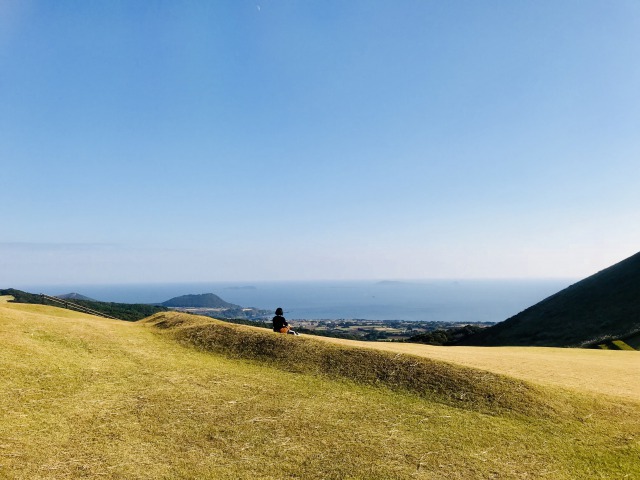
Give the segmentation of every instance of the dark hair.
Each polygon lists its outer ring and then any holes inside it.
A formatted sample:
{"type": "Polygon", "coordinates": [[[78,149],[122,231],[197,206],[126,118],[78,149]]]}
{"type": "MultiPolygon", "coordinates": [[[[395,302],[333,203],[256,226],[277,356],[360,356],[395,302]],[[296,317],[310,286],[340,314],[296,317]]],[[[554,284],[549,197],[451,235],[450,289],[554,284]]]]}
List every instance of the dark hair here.
{"type": "Polygon", "coordinates": [[[279,307],[278,307],[275,312],[276,315],[283,315],[283,309],[279,307]]]}

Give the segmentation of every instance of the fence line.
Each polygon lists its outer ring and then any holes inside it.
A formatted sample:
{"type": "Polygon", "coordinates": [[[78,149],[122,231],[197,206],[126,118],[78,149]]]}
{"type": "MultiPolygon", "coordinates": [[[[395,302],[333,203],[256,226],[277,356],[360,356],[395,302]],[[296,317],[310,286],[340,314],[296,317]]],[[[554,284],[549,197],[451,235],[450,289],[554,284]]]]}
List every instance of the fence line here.
{"type": "Polygon", "coordinates": [[[65,299],[61,299],[56,297],[52,297],[48,295],[40,293],[43,304],[45,300],[52,302],[60,304],[65,308],[72,309],[79,311],[83,313],[87,313],[93,315],[118,320],[117,318],[101,312],[83,306],[69,301],[65,299]]]}

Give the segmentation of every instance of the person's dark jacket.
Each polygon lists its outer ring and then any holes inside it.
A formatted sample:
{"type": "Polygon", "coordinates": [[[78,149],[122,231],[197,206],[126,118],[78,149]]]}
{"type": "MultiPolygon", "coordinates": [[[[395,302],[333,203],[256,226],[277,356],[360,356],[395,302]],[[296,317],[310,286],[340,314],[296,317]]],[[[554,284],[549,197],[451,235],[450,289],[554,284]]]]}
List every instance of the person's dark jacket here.
{"type": "Polygon", "coordinates": [[[281,329],[289,325],[288,324],[288,323],[283,316],[279,315],[277,315],[273,317],[273,331],[276,332],[280,332],[281,329]]]}

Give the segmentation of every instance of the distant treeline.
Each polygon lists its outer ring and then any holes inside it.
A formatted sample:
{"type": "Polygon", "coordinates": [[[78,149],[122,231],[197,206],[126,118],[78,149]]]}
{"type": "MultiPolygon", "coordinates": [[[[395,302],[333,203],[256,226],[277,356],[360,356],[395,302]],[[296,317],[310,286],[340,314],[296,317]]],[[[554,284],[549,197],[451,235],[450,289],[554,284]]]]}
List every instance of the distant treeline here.
{"type": "Polygon", "coordinates": [[[406,340],[407,342],[416,343],[421,343],[440,346],[447,346],[454,345],[466,338],[477,333],[485,328],[480,326],[472,325],[466,325],[462,327],[458,327],[442,330],[436,330],[431,332],[421,333],[413,336],[406,340]]]}
{"type": "MultiPolygon", "coordinates": [[[[82,306],[116,318],[121,320],[130,321],[137,321],[159,312],[169,311],[167,307],[143,304],[133,304],[121,303],[78,300],[64,300],[65,302],[82,306]]],[[[14,289],[5,289],[0,291],[0,295],[9,295],[14,297],[14,303],[38,304],[42,304],[60,307],[60,305],[50,301],[38,294],[34,294],[14,289]]]]}

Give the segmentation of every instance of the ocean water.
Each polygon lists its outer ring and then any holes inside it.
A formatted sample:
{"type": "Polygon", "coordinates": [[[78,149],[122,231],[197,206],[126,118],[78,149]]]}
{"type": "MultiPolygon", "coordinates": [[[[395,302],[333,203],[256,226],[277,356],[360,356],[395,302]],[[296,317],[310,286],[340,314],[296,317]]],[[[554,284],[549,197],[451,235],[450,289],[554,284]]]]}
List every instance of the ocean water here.
{"type": "Polygon", "coordinates": [[[500,322],[547,297],[569,286],[574,280],[549,280],[472,280],[450,281],[443,280],[390,282],[361,281],[289,282],[202,283],[160,284],[30,286],[16,287],[35,293],[54,295],[77,292],[97,300],[130,303],[160,303],[174,297],[187,294],[215,293],[225,300],[246,307],[256,307],[272,311],[282,306],[288,319],[354,319],[465,322],[500,322]]]}

